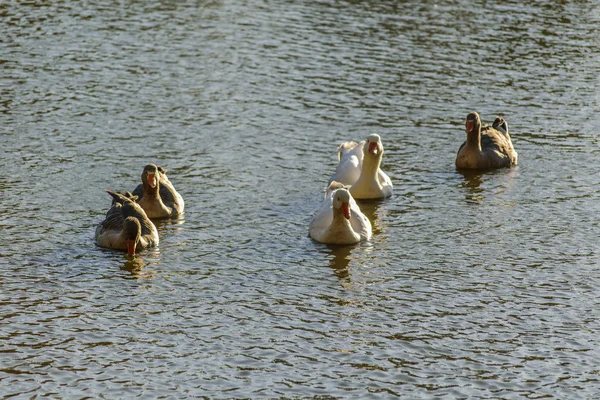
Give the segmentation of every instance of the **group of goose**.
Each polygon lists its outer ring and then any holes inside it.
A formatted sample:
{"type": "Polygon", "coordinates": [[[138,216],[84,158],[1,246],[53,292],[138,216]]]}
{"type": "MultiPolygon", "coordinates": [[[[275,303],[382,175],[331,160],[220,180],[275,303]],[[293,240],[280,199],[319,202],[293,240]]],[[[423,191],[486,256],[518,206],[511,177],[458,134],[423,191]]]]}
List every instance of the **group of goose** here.
{"type": "MultiPolygon", "coordinates": [[[[338,156],[339,162],[326,190],[324,200],[319,210],[309,225],[309,236],[320,243],[347,245],[370,239],[372,234],[371,222],[361,211],[355,199],[378,199],[392,196],[393,186],[389,176],[380,169],[384,149],[379,134],[370,134],[365,141],[342,143],[338,148],[338,156]]],[[[467,114],[466,125],[466,140],[459,149],[455,164],[457,169],[484,170],[516,166],[518,155],[513,146],[508,130],[508,124],[503,118],[497,117],[491,126],[482,126],[479,115],[475,112],[467,114]]]]}
{"type": "Polygon", "coordinates": [[[151,219],[168,218],[181,215],[184,210],[184,201],[168,178],[166,169],[153,164],[149,164],[144,167],[141,177],[143,181],[131,192],[119,193],[107,190],[113,199],[112,204],[106,215],[105,219],[97,226],[95,234],[96,243],[102,247],[125,251],[129,254],[134,254],[141,249],[157,246],[159,242],[158,232],[151,219]]]}
{"type": "MultiPolygon", "coordinates": [[[[348,245],[371,239],[372,234],[371,222],[363,213],[355,200],[387,198],[392,195],[393,187],[390,177],[380,169],[384,150],[380,135],[372,134],[360,142],[344,142],[338,148],[338,165],[326,189],[323,203],[309,225],[309,236],[320,243],[348,245]]],[[[143,170],[142,181],[133,192],[118,193],[108,190],[113,200],[104,220],[97,226],[95,237],[99,246],[119,250],[132,254],[141,249],[158,245],[159,239],[157,230],[151,219],[181,216],[184,210],[184,201],[170,181],[164,168],[149,163],[143,170]]],[[[517,155],[508,132],[508,125],[503,118],[497,117],[491,126],[482,126],[479,116],[475,111],[466,116],[466,140],[459,149],[456,159],[456,169],[477,169],[482,170],[515,166],[517,162],[517,155]]]]}
{"type": "Polygon", "coordinates": [[[362,212],[355,199],[378,199],[392,196],[393,186],[390,178],[380,168],[384,150],[380,135],[372,134],[359,143],[353,142],[342,143],[338,148],[338,156],[339,162],[326,190],[325,197],[319,210],[309,225],[309,236],[319,242],[329,244],[354,244],[371,238],[372,230],[370,221],[362,212]]]}

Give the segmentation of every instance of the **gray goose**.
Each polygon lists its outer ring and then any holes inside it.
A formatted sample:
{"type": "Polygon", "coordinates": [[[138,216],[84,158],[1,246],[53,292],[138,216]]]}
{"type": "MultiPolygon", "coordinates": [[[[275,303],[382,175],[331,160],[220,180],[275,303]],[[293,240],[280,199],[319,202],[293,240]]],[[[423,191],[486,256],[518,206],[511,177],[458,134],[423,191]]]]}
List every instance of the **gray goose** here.
{"type": "Polygon", "coordinates": [[[489,126],[482,127],[479,115],[475,112],[472,112],[467,115],[466,124],[466,131],[467,139],[461,146],[458,151],[455,164],[457,169],[475,169],[480,170],[510,167],[517,165],[518,159],[518,155],[513,146],[508,130],[508,123],[502,118],[497,116],[491,127],[489,126]]]}
{"type": "Polygon", "coordinates": [[[137,202],[144,210],[149,218],[165,218],[178,216],[182,214],[184,210],[184,200],[174,187],[168,178],[165,169],[154,164],[149,164],[145,166],[141,176],[142,182],[135,189],[132,194],[138,197],[137,202]]]}
{"type": "Polygon", "coordinates": [[[99,246],[119,250],[127,251],[128,254],[134,254],[139,250],[144,248],[158,246],[159,240],[157,229],[147,216],[143,209],[135,202],[135,196],[130,198],[115,192],[106,190],[113,198],[113,202],[105,217],[104,221],[98,224],[95,234],[95,239],[99,246]]]}

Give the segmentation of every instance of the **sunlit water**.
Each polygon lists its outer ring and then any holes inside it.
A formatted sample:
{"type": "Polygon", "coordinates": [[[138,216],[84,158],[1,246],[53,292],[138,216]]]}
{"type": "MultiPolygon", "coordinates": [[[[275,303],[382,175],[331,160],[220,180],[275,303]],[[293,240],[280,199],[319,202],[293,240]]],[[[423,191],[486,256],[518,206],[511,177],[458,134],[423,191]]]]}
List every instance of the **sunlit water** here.
{"type": "Polygon", "coordinates": [[[22,398],[156,398],[160,397],[253,398],[369,398],[394,397],[595,398],[600,392],[600,316],[599,136],[600,7],[593,1],[436,2],[324,1],[229,1],[3,2],[0,6],[0,152],[0,394],[22,398]],[[313,242],[307,235],[309,222],[321,202],[323,189],[337,162],[335,150],[340,141],[362,139],[372,132],[381,134],[385,148],[383,167],[395,183],[393,198],[360,204],[375,226],[373,240],[356,246],[331,247],[313,242]],[[184,219],[158,222],[161,245],[132,257],[95,246],[93,234],[111,202],[105,190],[133,190],[147,162],[162,164],[187,203],[184,219]],[[465,115],[474,109],[489,123],[497,114],[507,118],[521,164],[514,169],[464,175],[454,169],[455,152],[464,139],[465,115]]]}

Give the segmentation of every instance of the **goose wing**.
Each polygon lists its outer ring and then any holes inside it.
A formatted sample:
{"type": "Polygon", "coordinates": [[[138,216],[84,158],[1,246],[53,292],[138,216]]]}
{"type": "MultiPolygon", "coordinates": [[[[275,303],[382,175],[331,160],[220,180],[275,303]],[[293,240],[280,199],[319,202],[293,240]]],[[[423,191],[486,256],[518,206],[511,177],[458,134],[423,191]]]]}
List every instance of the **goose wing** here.
{"type": "Polygon", "coordinates": [[[491,127],[482,128],[481,144],[482,150],[487,151],[496,151],[512,159],[512,157],[514,150],[510,139],[507,135],[502,132],[491,127]]]}
{"type": "Polygon", "coordinates": [[[110,230],[121,230],[123,226],[125,218],[122,211],[122,205],[119,203],[114,203],[107,212],[105,219],[100,224],[102,232],[110,230]]]}

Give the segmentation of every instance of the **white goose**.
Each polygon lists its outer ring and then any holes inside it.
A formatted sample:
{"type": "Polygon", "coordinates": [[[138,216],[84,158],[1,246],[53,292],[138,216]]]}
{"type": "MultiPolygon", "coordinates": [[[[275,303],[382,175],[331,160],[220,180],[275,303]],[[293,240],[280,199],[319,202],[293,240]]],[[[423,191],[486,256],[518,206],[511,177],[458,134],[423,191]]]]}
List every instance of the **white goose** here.
{"type": "Polygon", "coordinates": [[[364,143],[363,148],[363,156],[361,172],[359,178],[351,185],[350,192],[355,199],[377,199],[391,196],[393,191],[393,185],[388,175],[381,171],[380,166],[384,150],[380,136],[376,134],[371,134],[364,143]]]}
{"type": "Polygon", "coordinates": [[[338,154],[338,165],[334,174],[329,181],[330,183],[336,181],[344,185],[351,185],[357,181],[361,173],[363,158],[363,149],[365,142],[364,140],[359,143],[353,142],[345,142],[340,145],[337,150],[338,154]]]}
{"type": "Polygon", "coordinates": [[[362,213],[347,189],[340,182],[332,182],[328,188],[322,205],[320,209],[309,225],[309,235],[318,242],[330,244],[354,244],[364,240],[369,240],[372,235],[372,231],[371,224],[367,217],[362,213]]]}

